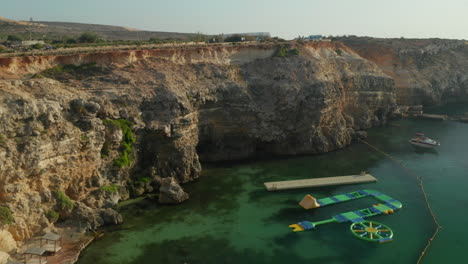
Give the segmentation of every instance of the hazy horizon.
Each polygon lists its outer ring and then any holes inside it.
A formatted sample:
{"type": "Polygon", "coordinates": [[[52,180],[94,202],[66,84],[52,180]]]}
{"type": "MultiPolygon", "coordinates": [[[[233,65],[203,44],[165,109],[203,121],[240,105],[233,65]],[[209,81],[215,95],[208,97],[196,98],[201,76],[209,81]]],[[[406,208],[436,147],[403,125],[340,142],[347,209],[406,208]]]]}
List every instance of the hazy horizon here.
{"type": "Polygon", "coordinates": [[[181,0],[172,2],[144,0],[125,1],[121,0],[101,0],[97,2],[90,0],[75,1],[45,0],[40,1],[26,0],[2,3],[1,16],[10,19],[27,21],[32,17],[34,21],[53,21],[111,25],[154,31],[214,34],[248,32],[270,32],[272,36],[277,36],[288,39],[314,34],[331,35],[352,35],[391,38],[439,38],[468,39],[466,28],[468,17],[464,14],[468,7],[468,1],[458,0],[448,0],[443,3],[433,0],[394,1],[364,0],[349,1],[341,0],[317,1],[293,0],[286,3],[278,0],[236,1],[206,0],[197,2],[186,0],[181,0]]]}

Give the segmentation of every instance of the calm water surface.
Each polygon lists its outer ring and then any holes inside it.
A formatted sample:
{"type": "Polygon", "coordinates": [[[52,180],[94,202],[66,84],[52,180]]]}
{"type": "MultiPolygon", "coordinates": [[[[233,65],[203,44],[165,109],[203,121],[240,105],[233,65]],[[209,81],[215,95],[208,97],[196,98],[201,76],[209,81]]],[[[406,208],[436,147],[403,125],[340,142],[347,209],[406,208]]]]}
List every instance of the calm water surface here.
{"type": "MultiPolygon", "coordinates": [[[[126,221],[122,226],[109,228],[103,239],[91,245],[81,257],[79,264],[160,263],[168,264],[177,263],[266,263],[270,264],[281,263],[415,263],[419,255],[435,228],[425,204],[416,179],[390,160],[361,143],[356,143],[346,149],[322,155],[237,164],[205,165],[200,180],[185,187],[191,197],[189,201],[177,206],[160,206],[149,200],[144,200],[120,207],[126,221]],[[323,225],[312,231],[293,233],[287,225],[304,220],[315,221],[325,219],[342,212],[364,208],[375,203],[370,197],[343,204],[306,211],[297,204],[308,192],[318,198],[361,189],[375,189],[401,201],[404,207],[392,215],[381,215],[370,219],[390,226],[394,232],[394,242],[380,245],[357,239],[350,232],[348,223],[323,225]],[[314,177],[322,177],[354,174],[364,170],[369,172],[379,179],[377,183],[276,192],[264,191],[263,182],[314,177]]],[[[468,125],[449,121],[413,120],[392,121],[388,126],[370,130],[368,142],[387,152],[417,174],[422,177],[434,210],[443,228],[422,263],[468,263],[468,256],[465,252],[468,248],[468,191],[468,125]],[[423,132],[443,143],[436,151],[418,151],[407,140],[416,132],[423,132]]],[[[468,107],[464,108],[455,111],[468,112],[468,107]]]]}

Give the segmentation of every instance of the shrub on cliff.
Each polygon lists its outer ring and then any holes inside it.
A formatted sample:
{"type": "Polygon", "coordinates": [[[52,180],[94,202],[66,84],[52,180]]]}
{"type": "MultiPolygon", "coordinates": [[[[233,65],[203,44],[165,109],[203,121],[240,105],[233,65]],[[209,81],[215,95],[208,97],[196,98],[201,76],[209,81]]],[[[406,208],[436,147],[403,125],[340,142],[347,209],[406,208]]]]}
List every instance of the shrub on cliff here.
{"type": "Polygon", "coordinates": [[[282,57],[295,56],[300,54],[300,53],[299,49],[295,48],[291,49],[289,47],[285,46],[280,46],[276,51],[274,55],[276,57],[282,57]]]}
{"type": "Polygon", "coordinates": [[[116,193],[118,190],[118,186],[114,184],[110,185],[101,186],[100,189],[105,192],[112,193],[116,193]]]}
{"type": "MultiPolygon", "coordinates": [[[[120,155],[118,158],[114,160],[113,165],[119,168],[122,168],[130,165],[131,161],[131,154],[133,151],[133,145],[136,141],[136,138],[131,129],[132,124],[130,121],[123,119],[119,119],[115,120],[104,120],[104,124],[110,129],[111,133],[117,129],[122,129],[122,139],[120,143],[120,149],[119,147],[120,155]]],[[[109,150],[107,148],[105,151],[102,149],[100,154],[108,154],[109,150]]],[[[106,146],[106,143],[103,144],[106,146]]]]}
{"type": "Polygon", "coordinates": [[[14,223],[14,218],[11,211],[8,207],[2,206],[0,206],[0,226],[3,225],[10,224],[14,223]]]}
{"type": "Polygon", "coordinates": [[[64,210],[62,211],[68,212],[72,211],[75,205],[73,201],[64,193],[60,191],[54,191],[54,193],[56,198],[57,204],[60,210],[64,210]]]}
{"type": "Polygon", "coordinates": [[[121,168],[129,166],[131,162],[131,158],[129,157],[128,152],[124,152],[126,151],[122,152],[121,152],[120,156],[116,159],[114,160],[113,165],[119,168],[121,168]]]}
{"type": "Polygon", "coordinates": [[[295,56],[300,54],[300,53],[299,49],[295,48],[293,49],[291,49],[287,52],[289,52],[289,55],[295,56]]]}
{"type": "Polygon", "coordinates": [[[138,182],[148,183],[152,180],[148,177],[142,177],[137,179],[138,182]]]}
{"type": "Polygon", "coordinates": [[[50,210],[46,212],[46,216],[51,223],[53,223],[57,222],[60,216],[59,213],[53,210],[50,210]]]}
{"type": "Polygon", "coordinates": [[[282,46],[278,48],[274,55],[276,57],[286,57],[288,54],[288,48],[284,46],[282,46]]]}

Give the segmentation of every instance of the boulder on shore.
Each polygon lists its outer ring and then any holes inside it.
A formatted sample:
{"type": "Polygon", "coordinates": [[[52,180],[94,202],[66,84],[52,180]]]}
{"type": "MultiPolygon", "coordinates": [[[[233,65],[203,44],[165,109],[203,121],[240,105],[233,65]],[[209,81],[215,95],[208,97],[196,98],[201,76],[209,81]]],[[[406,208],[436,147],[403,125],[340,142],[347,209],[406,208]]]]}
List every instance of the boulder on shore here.
{"type": "Polygon", "coordinates": [[[167,177],[162,179],[161,184],[159,198],[159,203],[166,204],[177,204],[182,202],[188,199],[190,197],[189,196],[183,189],[175,179],[171,177],[167,177]]]}
{"type": "Polygon", "coordinates": [[[0,251],[0,264],[6,264],[8,261],[10,257],[9,254],[5,253],[7,252],[0,251]]]}
{"type": "Polygon", "coordinates": [[[123,223],[123,217],[118,213],[114,210],[110,208],[102,209],[94,209],[87,206],[81,202],[76,202],[73,218],[80,220],[80,227],[83,223],[86,229],[91,229],[93,230],[103,225],[110,225],[119,224],[123,223]]]}
{"type": "Polygon", "coordinates": [[[121,224],[123,223],[123,219],[122,215],[121,215],[114,210],[110,208],[105,208],[107,209],[101,209],[100,212],[100,216],[102,219],[105,225],[112,225],[121,224]]]}
{"type": "Polygon", "coordinates": [[[11,233],[6,230],[0,230],[0,251],[6,252],[10,252],[16,249],[17,249],[17,245],[11,233]]]}

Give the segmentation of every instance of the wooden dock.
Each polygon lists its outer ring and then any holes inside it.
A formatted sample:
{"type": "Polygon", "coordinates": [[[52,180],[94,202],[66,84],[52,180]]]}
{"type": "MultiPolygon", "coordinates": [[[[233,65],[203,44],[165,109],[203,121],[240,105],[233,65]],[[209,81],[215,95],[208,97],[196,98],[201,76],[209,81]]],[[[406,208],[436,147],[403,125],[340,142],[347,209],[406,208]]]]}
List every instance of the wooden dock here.
{"type": "Polygon", "coordinates": [[[447,120],[448,116],[446,115],[429,114],[422,114],[418,115],[418,117],[425,118],[425,119],[442,120],[447,120]]]}
{"type": "Polygon", "coordinates": [[[468,116],[454,116],[450,117],[450,120],[464,123],[468,123],[468,116]]]}
{"type": "Polygon", "coordinates": [[[336,185],[355,184],[371,182],[375,182],[378,180],[370,174],[364,174],[362,175],[357,175],[343,176],[331,177],[319,178],[296,180],[285,181],[271,182],[265,182],[264,185],[268,191],[275,191],[293,189],[303,188],[316,187],[336,185]]]}

